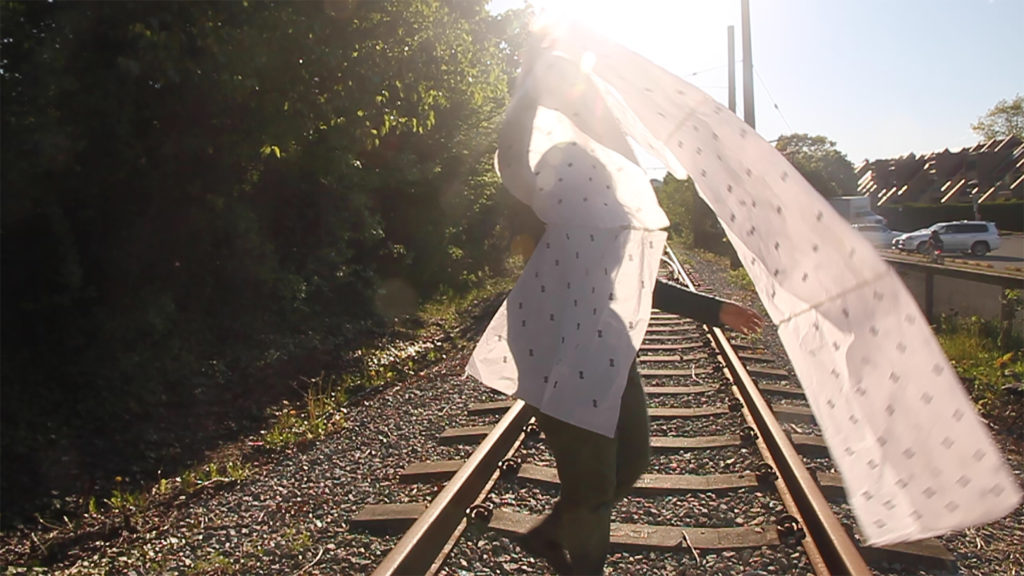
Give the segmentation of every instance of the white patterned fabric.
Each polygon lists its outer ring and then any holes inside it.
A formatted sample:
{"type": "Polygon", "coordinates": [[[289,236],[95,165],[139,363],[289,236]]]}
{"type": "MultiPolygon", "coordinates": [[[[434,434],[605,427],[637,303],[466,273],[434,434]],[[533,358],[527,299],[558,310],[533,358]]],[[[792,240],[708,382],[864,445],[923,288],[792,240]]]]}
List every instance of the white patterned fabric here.
{"type": "MultiPolygon", "coordinates": [[[[594,84],[570,67],[559,70],[559,82],[529,80],[509,109],[510,119],[534,104],[523,102],[523,91],[532,90],[544,106],[538,107],[523,168],[529,174],[502,175],[511,192],[530,205],[546,227],[521,277],[479,341],[467,369],[469,373],[491,387],[516,396],[552,416],[613,438],[626,377],[649,322],[653,289],[667,233],[661,230],[669,223],[656,198],[646,173],[637,165],[621,131],[608,113],[594,84]],[[565,99],[566,86],[577,88],[565,99]]],[[[563,59],[552,60],[552,70],[570,63],[563,59]]]]}
{"type": "MultiPolygon", "coordinates": [[[[550,31],[533,75],[541,93],[564,92],[563,71],[568,68],[584,75],[600,90],[604,114],[610,112],[624,135],[656,156],[678,177],[692,176],[704,201],[714,210],[749,274],[785,346],[840,473],[862,533],[868,543],[878,545],[915,540],[998,519],[1013,510],[1021,501],[1021,491],[916,303],[898,276],[768,142],[707,94],[629,50],[583,30],[567,27],[550,31]]],[[[522,396],[537,383],[517,379],[514,367],[502,366],[487,339],[501,336],[506,322],[502,308],[478,348],[469,370],[485,383],[522,396]]],[[[542,305],[561,312],[567,300],[550,300],[517,284],[509,301],[521,296],[526,305],[542,305]]],[[[593,396],[581,393],[557,397],[558,414],[576,414],[593,396]]],[[[573,344],[574,366],[599,365],[602,357],[586,357],[587,334],[573,344]]],[[[643,295],[637,323],[646,325],[649,296],[643,295]]],[[[588,109],[573,110],[563,118],[578,114],[577,125],[586,124],[588,109]]],[[[544,352],[559,359],[568,353],[563,345],[544,352]]],[[[533,136],[545,135],[547,128],[539,115],[533,136]]],[[[633,348],[619,357],[628,357],[640,337],[631,330],[629,341],[633,348]]],[[[606,387],[609,395],[622,390],[618,384],[606,387]]],[[[543,267],[531,261],[526,274],[543,267]]],[[[566,190],[570,198],[585,188],[566,190]]]]}

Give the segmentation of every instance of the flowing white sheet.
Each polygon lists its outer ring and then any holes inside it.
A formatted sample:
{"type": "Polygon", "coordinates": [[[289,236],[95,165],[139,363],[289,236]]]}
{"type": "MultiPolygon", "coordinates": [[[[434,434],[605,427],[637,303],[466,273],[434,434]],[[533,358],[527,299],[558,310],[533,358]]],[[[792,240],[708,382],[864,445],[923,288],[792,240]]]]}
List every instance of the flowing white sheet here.
{"type": "Polygon", "coordinates": [[[650,319],[652,293],[667,235],[662,229],[669,224],[645,172],[638,165],[594,83],[566,60],[555,58],[550,69],[560,77],[557,83],[528,79],[508,112],[512,122],[534,104],[524,102],[523,91],[532,90],[540,104],[532,123],[528,152],[520,168],[525,174],[501,174],[510,191],[529,205],[547,226],[522,275],[482,336],[466,370],[488,386],[517,397],[548,414],[609,437],[614,436],[621,398],[630,367],[650,319]],[[589,111],[587,120],[577,116],[574,122],[562,107],[567,104],[589,111]]]}
{"type": "MultiPolygon", "coordinates": [[[[623,133],[662,161],[675,176],[693,176],[702,197],[718,216],[778,330],[843,479],[848,497],[866,542],[878,545],[919,539],[998,519],[1018,506],[1022,493],[924,318],[902,281],[776,150],[736,116],[699,89],[623,47],[578,28],[567,27],[549,31],[533,75],[543,94],[555,95],[565,91],[566,66],[587,76],[602,93],[601,115],[610,110],[623,133]]],[[[595,123],[592,108],[567,98],[559,116],[581,126],[595,123]]],[[[589,397],[561,398],[566,405],[591,401],[589,397]]],[[[535,125],[534,137],[544,139],[544,127],[535,125]]]]}

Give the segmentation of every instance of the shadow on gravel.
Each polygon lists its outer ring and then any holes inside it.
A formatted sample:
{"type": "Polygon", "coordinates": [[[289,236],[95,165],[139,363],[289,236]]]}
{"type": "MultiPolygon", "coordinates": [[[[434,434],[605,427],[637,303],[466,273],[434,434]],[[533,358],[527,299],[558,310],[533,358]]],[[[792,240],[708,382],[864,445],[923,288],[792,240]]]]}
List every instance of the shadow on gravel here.
{"type": "MultiPolygon", "coordinates": [[[[134,527],[124,523],[128,517],[114,512],[84,518],[91,498],[105,510],[103,503],[116,490],[127,493],[144,492],[161,478],[175,478],[188,470],[213,462],[241,461],[249,464],[269,454],[246,440],[257,438],[272,424],[272,412],[286,401],[299,405],[305,400],[307,383],[322,374],[358,373],[363,369],[362,360],[351,357],[354,350],[428,338],[447,349],[473,346],[507,295],[503,292],[474,302],[459,317],[463,320],[452,331],[429,327],[417,320],[404,319],[401,326],[387,333],[368,333],[344,349],[309,352],[235,378],[236,385],[217,388],[221,393],[200,390],[187,401],[169,402],[141,418],[113,429],[98,425],[95,437],[81,438],[46,455],[46,476],[15,474],[17,463],[5,458],[4,465],[16,481],[11,483],[13,494],[6,494],[2,517],[5,525],[0,540],[0,566],[15,559],[52,566],[74,548],[93,542],[109,540],[134,527]],[[36,532],[43,536],[44,550],[31,543],[36,532]]],[[[348,405],[358,405],[399,383],[400,379],[376,387],[350,389],[348,405]]],[[[421,358],[413,358],[417,372],[434,362],[421,358]]],[[[167,503],[153,502],[159,507],[167,503]]]]}

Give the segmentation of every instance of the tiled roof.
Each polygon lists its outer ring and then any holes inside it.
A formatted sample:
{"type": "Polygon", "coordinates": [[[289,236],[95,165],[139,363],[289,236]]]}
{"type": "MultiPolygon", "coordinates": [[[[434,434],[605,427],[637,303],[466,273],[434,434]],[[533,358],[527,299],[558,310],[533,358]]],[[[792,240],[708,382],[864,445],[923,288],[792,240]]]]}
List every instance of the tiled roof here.
{"type": "Polygon", "coordinates": [[[874,204],[932,203],[969,202],[973,193],[977,193],[980,203],[1003,198],[1024,199],[1024,141],[1016,135],[979,143],[952,153],[948,149],[919,156],[912,153],[895,159],[883,159],[862,163],[857,169],[859,193],[870,196],[874,204]]]}

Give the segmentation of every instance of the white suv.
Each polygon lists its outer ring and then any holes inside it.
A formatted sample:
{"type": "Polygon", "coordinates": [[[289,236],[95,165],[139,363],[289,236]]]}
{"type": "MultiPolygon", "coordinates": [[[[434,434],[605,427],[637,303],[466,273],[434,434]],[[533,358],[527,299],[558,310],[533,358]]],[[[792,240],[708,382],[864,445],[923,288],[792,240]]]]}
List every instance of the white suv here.
{"type": "Polygon", "coordinates": [[[933,230],[938,232],[943,241],[943,250],[948,253],[957,252],[969,252],[976,256],[983,256],[989,252],[998,248],[1001,243],[994,223],[979,221],[940,222],[928,228],[900,235],[893,239],[892,244],[894,249],[924,253],[927,249],[927,242],[930,234],[933,230]]]}

